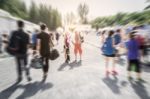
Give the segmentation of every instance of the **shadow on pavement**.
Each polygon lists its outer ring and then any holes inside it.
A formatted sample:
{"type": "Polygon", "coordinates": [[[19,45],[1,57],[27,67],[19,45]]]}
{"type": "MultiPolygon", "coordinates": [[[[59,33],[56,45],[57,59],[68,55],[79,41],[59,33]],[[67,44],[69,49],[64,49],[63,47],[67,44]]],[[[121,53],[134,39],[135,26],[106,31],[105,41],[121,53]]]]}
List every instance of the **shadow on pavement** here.
{"type": "Polygon", "coordinates": [[[118,80],[118,78],[116,76],[114,79],[107,77],[105,78],[103,78],[102,81],[110,88],[112,92],[116,94],[120,94],[120,89],[118,85],[117,86],[118,80]]]}
{"type": "Polygon", "coordinates": [[[16,83],[4,90],[0,93],[0,99],[9,99],[10,96],[18,89],[23,89],[24,91],[20,94],[22,95],[20,95],[15,99],[25,99],[29,97],[33,96],[39,91],[44,91],[53,87],[53,84],[52,83],[48,83],[36,82],[32,82],[34,83],[30,83],[25,85],[20,85],[16,83]]]}
{"type": "Polygon", "coordinates": [[[150,64],[149,66],[147,65],[142,64],[142,69],[145,73],[146,72],[150,73],[150,64]]]}
{"type": "Polygon", "coordinates": [[[62,71],[68,64],[69,63],[63,63],[63,65],[62,63],[58,69],[58,71],[62,71]]]}
{"type": "Polygon", "coordinates": [[[121,86],[125,87],[129,84],[128,83],[127,81],[121,81],[121,86]]]}
{"type": "Polygon", "coordinates": [[[80,60],[81,61],[76,62],[78,61],[74,61],[69,64],[70,68],[71,69],[75,69],[73,68],[80,67],[82,65],[82,61],[80,60]]]}
{"type": "Polygon", "coordinates": [[[69,66],[71,70],[72,69],[73,69],[82,65],[82,61],[77,61],[79,62],[74,61],[70,63],[68,64],[69,63],[65,63],[61,64],[59,68],[58,67],[58,71],[62,71],[66,66],[69,66]]]}
{"type": "Polygon", "coordinates": [[[119,58],[116,62],[118,62],[116,63],[122,66],[126,65],[126,63],[124,59],[123,58],[119,58]]]}
{"type": "Polygon", "coordinates": [[[141,99],[150,99],[150,97],[147,91],[146,90],[145,86],[140,82],[132,82],[131,80],[131,83],[130,81],[131,85],[135,92],[140,98],[141,99]]]}

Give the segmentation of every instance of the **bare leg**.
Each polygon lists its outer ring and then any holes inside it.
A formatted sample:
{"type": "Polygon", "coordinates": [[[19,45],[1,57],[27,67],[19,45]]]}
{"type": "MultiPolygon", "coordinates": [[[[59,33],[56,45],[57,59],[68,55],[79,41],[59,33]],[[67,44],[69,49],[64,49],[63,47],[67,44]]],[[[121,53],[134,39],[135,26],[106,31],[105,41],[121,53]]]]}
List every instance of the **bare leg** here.
{"type": "Polygon", "coordinates": [[[115,71],[115,65],[116,61],[114,57],[112,59],[113,64],[112,62],[112,71],[115,71]]]}
{"type": "Polygon", "coordinates": [[[108,67],[109,57],[105,57],[105,64],[106,72],[106,76],[110,75],[109,74],[109,70],[108,67]]]}
{"type": "Polygon", "coordinates": [[[107,72],[108,70],[108,64],[109,58],[107,57],[105,57],[105,66],[107,72]]]}

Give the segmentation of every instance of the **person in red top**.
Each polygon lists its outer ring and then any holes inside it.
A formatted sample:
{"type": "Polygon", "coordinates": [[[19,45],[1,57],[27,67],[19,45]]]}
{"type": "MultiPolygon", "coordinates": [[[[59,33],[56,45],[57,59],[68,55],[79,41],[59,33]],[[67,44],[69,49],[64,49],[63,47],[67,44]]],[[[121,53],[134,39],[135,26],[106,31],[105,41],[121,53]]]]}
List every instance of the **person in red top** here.
{"type": "Polygon", "coordinates": [[[82,46],[82,41],[80,32],[78,32],[76,31],[75,33],[73,45],[74,45],[74,51],[75,57],[75,61],[77,61],[77,55],[79,52],[80,58],[80,62],[82,59],[82,49],[81,44],[82,46]]]}

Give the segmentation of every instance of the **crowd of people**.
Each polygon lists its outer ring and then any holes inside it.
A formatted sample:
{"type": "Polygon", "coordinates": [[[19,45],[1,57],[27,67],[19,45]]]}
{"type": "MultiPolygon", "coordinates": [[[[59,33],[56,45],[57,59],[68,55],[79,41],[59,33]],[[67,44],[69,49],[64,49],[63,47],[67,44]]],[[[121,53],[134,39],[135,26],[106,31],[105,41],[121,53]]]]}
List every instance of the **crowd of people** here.
{"type": "Polygon", "coordinates": [[[132,79],[131,75],[131,71],[134,71],[137,73],[137,79],[141,81],[141,61],[145,55],[146,54],[145,49],[150,46],[148,46],[149,40],[150,39],[146,37],[148,36],[144,36],[139,33],[140,32],[136,30],[139,28],[135,27],[129,31],[123,31],[122,29],[112,30],[103,30],[100,34],[101,39],[102,47],[101,46],[102,53],[105,57],[105,64],[106,72],[106,76],[109,76],[109,74],[116,76],[118,73],[115,67],[116,62],[119,58],[120,56],[119,49],[122,48],[124,49],[124,53],[127,57],[128,64],[127,68],[128,74],[128,79],[130,80],[132,79]],[[112,69],[110,69],[109,64],[111,59],[112,61],[112,69]],[[134,70],[133,69],[134,67],[134,70]]]}
{"type": "MultiPolygon", "coordinates": [[[[9,34],[3,34],[0,39],[1,43],[0,44],[0,49],[2,46],[2,44],[6,52],[12,56],[14,56],[16,61],[18,78],[17,80],[18,82],[22,81],[22,67],[26,68],[25,69],[26,77],[28,81],[31,81],[32,79],[30,76],[30,66],[29,66],[31,62],[28,62],[29,58],[29,50],[32,50],[32,54],[31,52],[32,58],[36,57],[38,55],[42,61],[43,77],[42,81],[44,82],[46,79],[48,74],[49,68],[50,52],[53,48],[55,46],[59,44],[60,35],[57,31],[55,34],[55,37],[54,35],[54,33],[48,31],[48,29],[46,25],[45,24],[41,24],[40,26],[40,30],[35,29],[35,30],[32,34],[24,31],[24,22],[20,20],[17,22],[18,29],[14,31],[13,31],[9,34]],[[54,44],[54,38],[54,36],[57,42],[57,44],[54,44]]],[[[82,52],[81,45],[83,42],[83,38],[80,33],[76,31],[75,34],[74,40],[72,40],[69,32],[65,32],[63,36],[64,38],[64,55],[65,63],[69,63],[70,61],[70,48],[71,42],[74,46],[74,49],[75,59],[77,62],[77,56],[78,52],[80,56],[80,61],[82,58],[82,52]]]]}
{"type": "MultiPolygon", "coordinates": [[[[9,35],[3,34],[0,38],[0,53],[2,53],[2,46],[4,42],[4,47],[8,53],[14,56],[16,60],[18,79],[17,81],[20,82],[22,79],[22,67],[26,68],[25,69],[26,75],[28,81],[31,81],[32,79],[30,76],[29,64],[28,59],[29,55],[28,54],[28,50],[32,50],[32,56],[34,56],[39,55],[42,61],[43,77],[42,81],[44,82],[46,79],[48,75],[49,67],[49,56],[50,52],[53,48],[55,46],[59,44],[59,40],[61,35],[57,31],[55,34],[48,32],[48,28],[45,24],[41,24],[40,26],[40,30],[35,29],[30,38],[29,34],[24,31],[24,22],[19,20],[17,23],[18,29],[15,31],[11,31],[13,32],[9,35]],[[57,43],[58,44],[54,44],[53,40],[56,39],[57,43]]],[[[116,62],[120,57],[120,51],[119,53],[120,48],[126,49],[125,55],[126,54],[127,55],[128,65],[127,72],[128,70],[128,79],[130,80],[132,79],[131,75],[131,71],[133,71],[134,66],[134,70],[137,74],[137,79],[141,81],[141,66],[140,61],[146,52],[144,51],[146,42],[150,39],[146,39],[139,35],[137,31],[136,32],[137,27],[136,27],[131,30],[125,33],[124,34],[121,28],[114,30],[103,30],[100,34],[100,38],[102,46],[101,49],[103,56],[104,54],[106,73],[106,77],[107,77],[111,74],[115,76],[118,75],[118,71],[116,69],[116,62]],[[112,68],[110,68],[110,60],[112,60],[112,68]]],[[[68,64],[71,60],[70,55],[71,51],[70,50],[71,44],[73,45],[74,49],[74,59],[76,63],[79,54],[79,60],[82,61],[82,52],[83,54],[82,43],[84,42],[84,38],[81,32],[75,30],[74,32],[70,33],[69,31],[65,31],[63,37],[64,61],[64,62],[68,64]],[[75,36],[71,36],[72,33],[75,36]]]]}

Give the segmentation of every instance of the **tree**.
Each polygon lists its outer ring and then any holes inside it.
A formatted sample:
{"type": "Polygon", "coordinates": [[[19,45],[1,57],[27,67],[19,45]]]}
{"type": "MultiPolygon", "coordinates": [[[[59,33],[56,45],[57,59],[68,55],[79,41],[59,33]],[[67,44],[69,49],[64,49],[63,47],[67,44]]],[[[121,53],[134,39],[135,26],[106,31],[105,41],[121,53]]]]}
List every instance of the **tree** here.
{"type": "Polygon", "coordinates": [[[19,0],[0,0],[0,8],[7,11],[13,15],[17,17],[24,18],[22,19],[27,19],[28,15],[25,3],[19,0]]]}
{"type": "Polygon", "coordinates": [[[39,17],[38,12],[38,8],[34,2],[32,2],[31,7],[29,13],[29,19],[28,20],[35,23],[38,23],[38,15],[39,17]]]}
{"type": "Polygon", "coordinates": [[[87,22],[87,16],[89,12],[89,8],[87,4],[83,3],[84,4],[79,4],[78,9],[78,13],[80,17],[80,19],[82,24],[86,24],[87,22]]]}
{"type": "Polygon", "coordinates": [[[39,8],[39,12],[38,21],[44,23],[48,26],[49,29],[54,30],[58,27],[61,26],[61,16],[57,10],[58,9],[52,9],[51,6],[47,7],[41,4],[39,8]]]}
{"type": "Polygon", "coordinates": [[[52,22],[52,24],[50,28],[52,29],[50,30],[56,30],[57,27],[61,26],[61,16],[58,12],[57,9],[53,9],[51,13],[52,17],[51,16],[52,22]]]}
{"type": "MultiPolygon", "coordinates": [[[[146,10],[150,9],[150,4],[143,9],[146,10]]],[[[145,1],[148,3],[150,3],[150,0],[145,1]]]]}
{"type": "Polygon", "coordinates": [[[57,9],[52,9],[51,6],[45,6],[42,4],[41,3],[38,7],[35,3],[36,2],[32,2],[31,6],[29,10],[29,12],[27,9],[25,3],[20,0],[0,0],[0,8],[5,10],[11,13],[13,16],[21,18],[37,24],[39,24],[41,22],[46,24],[51,30],[55,30],[58,26],[61,26],[61,16],[57,9]]]}

